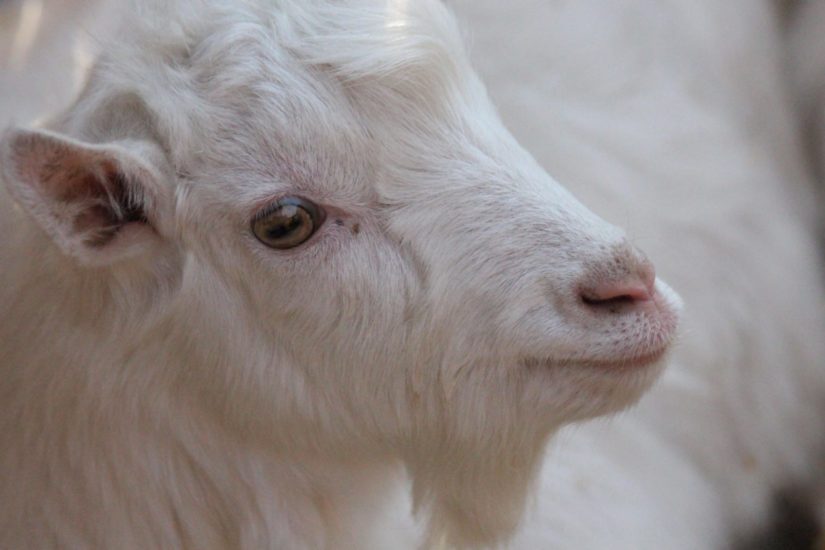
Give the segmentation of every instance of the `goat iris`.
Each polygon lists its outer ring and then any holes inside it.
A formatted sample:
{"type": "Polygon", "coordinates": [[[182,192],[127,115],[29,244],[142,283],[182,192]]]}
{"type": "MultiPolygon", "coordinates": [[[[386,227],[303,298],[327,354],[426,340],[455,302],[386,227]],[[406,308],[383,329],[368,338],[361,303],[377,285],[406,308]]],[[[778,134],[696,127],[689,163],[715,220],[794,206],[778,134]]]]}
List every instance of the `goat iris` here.
{"type": "Polygon", "coordinates": [[[259,241],[269,247],[277,249],[288,249],[296,247],[307,241],[314,233],[323,221],[323,211],[316,205],[305,199],[297,197],[287,197],[280,199],[257,214],[251,224],[252,232],[259,241]]]}

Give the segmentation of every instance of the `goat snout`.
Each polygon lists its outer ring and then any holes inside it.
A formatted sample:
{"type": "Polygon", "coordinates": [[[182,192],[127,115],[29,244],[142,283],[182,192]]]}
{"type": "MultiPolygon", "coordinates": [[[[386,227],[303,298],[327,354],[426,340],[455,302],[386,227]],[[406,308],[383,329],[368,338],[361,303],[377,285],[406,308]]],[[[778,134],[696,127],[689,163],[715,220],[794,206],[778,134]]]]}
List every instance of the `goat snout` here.
{"type": "Polygon", "coordinates": [[[570,294],[572,307],[567,309],[570,328],[577,327],[581,334],[576,340],[571,361],[611,367],[640,367],[657,363],[666,352],[679,324],[679,298],[662,282],[657,280],[654,266],[642,253],[625,243],[621,243],[585,264],[577,283],[570,294]]]}
{"type": "Polygon", "coordinates": [[[641,253],[628,247],[622,247],[610,261],[594,265],[584,278],[584,282],[578,286],[578,295],[580,303],[587,309],[614,313],[629,308],[640,307],[653,301],[656,294],[655,284],[656,276],[654,265],[641,253]]]}
{"type": "Polygon", "coordinates": [[[636,265],[629,268],[620,269],[618,273],[612,272],[600,277],[596,277],[587,284],[580,287],[580,295],[582,302],[591,307],[602,307],[621,304],[627,304],[650,301],[655,294],[655,268],[649,260],[643,258],[634,262],[636,265]]]}

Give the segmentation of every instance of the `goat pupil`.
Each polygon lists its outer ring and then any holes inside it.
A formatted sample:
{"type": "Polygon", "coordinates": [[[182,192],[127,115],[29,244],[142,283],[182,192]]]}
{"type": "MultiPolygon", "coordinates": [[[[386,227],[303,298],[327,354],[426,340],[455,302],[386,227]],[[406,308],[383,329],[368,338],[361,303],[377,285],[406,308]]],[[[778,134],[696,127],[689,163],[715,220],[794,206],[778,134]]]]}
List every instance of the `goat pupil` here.
{"type": "Polygon", "coordinates": [[[294,206],[286,206],[281,209],[281,214],[268,232],[268,237],[275,239],[284,237],[295,231],[302,224],[302,219],[298,212],[298,208],[294,206]]]}

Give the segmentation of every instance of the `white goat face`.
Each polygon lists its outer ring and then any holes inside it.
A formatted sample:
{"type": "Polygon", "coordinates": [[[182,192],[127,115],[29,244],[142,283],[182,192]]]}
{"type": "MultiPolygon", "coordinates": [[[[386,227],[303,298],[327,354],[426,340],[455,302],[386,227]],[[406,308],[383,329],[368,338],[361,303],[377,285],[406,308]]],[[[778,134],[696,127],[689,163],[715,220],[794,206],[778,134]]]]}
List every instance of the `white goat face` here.
{"type": "Polygon", "coordinates": [[[622,233],[590,213],[537,166],[504,129],[464,56],[458,34],[443,7],[435,0],[399,5],[369,2],[356,6],[310,2],[278,9],[214,6],[172,17],[181,27],[172,30],[152,19],[103,63],[62,129],[77,139],[39,132],[11,132],[3,143],[5,178],[13,194],[69,254],[83,262],[115,266],[157,261],[180,266],[175,294],[160,321],[171,327],[165,336],[190,365],[195,388],[243,430],[324,447],[394,450],[414,462],[453,447],[486,450],[539,448],[546,434],[563,422],[618,410],[634,402],[653,379],[676,326],[675,296],[654,278],[650,264],[625,241],[622,233]]]}
{"type": "Polygon", "coordinates": [[[454,406],[474,420],[460,431],[483,432],[476,420],[521,407],[545,429],[562,421],[617,410],[634,401],[653,378],[652,357],[659,357],[671,338],[676,319],[666,299],[653,291],[649,264],[624,242],[622,233],[592,215],[539,168],[500,125],[482,87],[461,59],[440,58],[429,52],[399,73],[341,76],[347,61],[324,57],[315,50],[285,55],[268,33],[259,37],[248,31],[232,44],[235,28],[215,32],[190,62],[204,70],[202,93],[208,105],[222,108],[201,123],[207,130],[198,160],[184,162],[186,198],[178,197],[179,226],[187,245],[227,287],[227,299],[244,307],[211,304],[203,311],[233,311],[223,324],[230,327],[239,313],[246,316],[238,364],[248,366],[249,349],[267,346],[254,389],[266,402],[283,391],[271,391],[271,372],[286,369],[314,393],[305,400],[317,414],[320,394],[330,416],[352,412],[352,426],[377,426],[382,438],[425,428],[415,423],[442,425],[454,406]],[[315,231],[306,241],[284,250],[268,246],[251,231],[252,224],[287,200],[318,212],[315,231]],[[440,411],[437,417],[415,418],[413,401],[424,399],[428,413],[440,411]],[[609,303],[587,303],[587,297],[606,285],[609,303]],[[657,295],[640,301],[631,296],[637,289],[657,295]],[[309,66],[299,59],[323,57],[309,66]],[[256,60],[256,73],[249,73],[249,60],[256,60]]]}

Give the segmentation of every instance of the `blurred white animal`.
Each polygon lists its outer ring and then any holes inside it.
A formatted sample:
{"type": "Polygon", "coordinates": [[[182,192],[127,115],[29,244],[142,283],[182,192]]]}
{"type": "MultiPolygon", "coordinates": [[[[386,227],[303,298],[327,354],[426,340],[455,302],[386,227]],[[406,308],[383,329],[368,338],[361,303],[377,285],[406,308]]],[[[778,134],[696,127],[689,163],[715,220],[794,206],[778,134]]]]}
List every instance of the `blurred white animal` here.
{"type": "MultiPolygon", "coordinates": [[[[393,548],[419,545],[401,490],[408,470],[416,505],[427,511],[427,541],[476,546],[495,543],[512,533],[549,436],[564,423],[624,409],[655,380],[676,326],[678,301],[619,230],[591,214],[535,163],[503,128],[465,56],[454,21],[440,2],[182,0],[142,5],[110,43],[77,102],[46,129],[11,128],[0,141],[0,266],[0,548],[393,548]]],[[[773,317],[777,309],[752,308],[734,291],[719,315],[729,320],[731,306],[773,317]]],[[[621,185],[621,166],[599,169],[606,182],[621,185]]],[[[774,289],[794,306],[797,289],[774,289]]],[[[745,240],[771,246],[772,232],[745,240]]],[[[703,272],[702,289],[723,286],[703,272]]],[[[688,271],[702,258],[684,261],[688,271]]],[[[705,345],[710,360],[720,352],[705,345]]],[[[771,270],[762,260],[751,268],[771,270]]]]}
{"type": "MultiPolygon", "coordinates": [[[[817,172],[820,194],[818,198],[819,205],[823,204],[822,192],[825,191],[825,36],[823,32],[825,25],[825,1],[819,0],[794,1],[790,14],[787,32],[788,50],[785,61],[786,70],[794,86],[794,97],[811,162],[817,172]]],[[[825,466],[822,467],[822,478],[819,485],[817,512],[824,530],[825,528],[825,466]]],[[[820,217],[825,222],[825,216],[820,217]]]]}
{"type": "Polygon", "coordinates": [[[560,436],[546,463],[535,509],[515,543],[518,548],[657,549],[727,548],[769,523],[774,492],[789,487],[811,487],[810,480],[821,468],[825,372],[825,304],[819,251],[815,241],[817,205],[803,160],[780,65],[781,45],[771,3],[751,0],[724,1],[582,0],[571,2],[464,0],[453,3],[471,31],[474,60],[507,124],[544,167],[604,218],[627,226],[686,302],[684,336],[664,377],[638,407],[615,421],[578,427],[560,436]]]}
{"type": "Polygon", "coordinates": [[[813,163],[821,180],[825,175],[825,37],[822,32],[825,21],[825,0],[808,0],[803,2],[798,2],[790,13],[787,36],[788,50],[786,58],[786,70],[794,86],[794,97],[813,163]]]}

